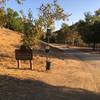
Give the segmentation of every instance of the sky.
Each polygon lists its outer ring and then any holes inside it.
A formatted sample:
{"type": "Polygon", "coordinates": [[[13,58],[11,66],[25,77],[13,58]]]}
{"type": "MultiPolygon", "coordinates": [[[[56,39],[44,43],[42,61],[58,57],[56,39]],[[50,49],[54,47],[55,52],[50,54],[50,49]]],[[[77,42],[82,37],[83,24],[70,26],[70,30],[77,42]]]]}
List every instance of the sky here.
{"type": "MultiPolygon", "coordinates": [[[[65,13],[72,14],[71,17],[70,15],[68,22],[67,20],[63,22],[70,25],[75,23],[76,22],[81,19],[84,19],[84,13],[89,11],[93,13],[94,11],[100,8],[100,0],[58,0],[58,2],[64,10],[65,13]]],[[[40,4],[44,4],[52,2],[54,0],[25,0],[23,3],[23,5],[19,5],[14,1],[16,0],[11,0],[8,2],[6,2],[6,8],[10,7],[11,8],[12,8],[17,11],[23,10],[26,15],[29,9],[30,8],[31,8],[33,15],[34,18],[37,18],[39,11],[38,13],[38,8],[42,5],[40,4]]],[[[61,26],[62,21],[57,21],[55,24],[56,30],[58,30],[61,26]]]]}

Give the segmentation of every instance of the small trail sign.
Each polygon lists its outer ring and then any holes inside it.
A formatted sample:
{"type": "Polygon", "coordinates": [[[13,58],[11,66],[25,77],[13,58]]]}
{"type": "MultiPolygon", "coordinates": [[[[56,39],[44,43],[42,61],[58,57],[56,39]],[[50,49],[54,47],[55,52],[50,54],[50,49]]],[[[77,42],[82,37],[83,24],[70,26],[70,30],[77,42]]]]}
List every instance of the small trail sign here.
{"type": "Polygon", "coordinates": [[[15,52],[15,57],[17,61],[18,65],[18,69],[19,67],[19,60],[29,60],[30,62],[30,69],[32,69],[32,61],[31,63],[33,56],[33,54],[31,49],[16,49],[15,52]]]}

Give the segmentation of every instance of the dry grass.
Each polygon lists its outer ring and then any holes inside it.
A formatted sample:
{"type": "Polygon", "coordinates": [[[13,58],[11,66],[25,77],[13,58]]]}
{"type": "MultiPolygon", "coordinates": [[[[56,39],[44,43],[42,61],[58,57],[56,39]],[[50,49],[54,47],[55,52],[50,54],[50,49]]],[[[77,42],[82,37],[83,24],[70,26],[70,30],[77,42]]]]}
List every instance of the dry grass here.
{"type": "Polygon", "coordinates": [[[16,61],[14,57],[14,51],[17,46],[20,45],[21,37],[19,36],[21,35],[16,32],[11,31],[6,29],[0,29],[0,100],[42,100],[44,97],[45,99],[44,100],[85,100],[83,99],[89,100],[99,100],[97,95],[92,92],[88,92],[91,91],[97,92],[96,91],[96,86],[93,79],[92,75],[84,68],[85,64],[82,62],[76,59],[69,57],[71,59],[68,59],[68,55],[64,56],[65,60],[59,59],[61,55],[62,57],[64,53],[60,53],[56,52],[57,57],[52,55],[50,56],[50,60],[52,63],[51,70],[47,72],[45,72],[45,56],[41,56],[37,55],[33,57],[33,62],[32,60],[33,66],[33,70],[27,70],[24,68],[29,68],[29,66],[28,62],[20,62],[22,63],[20,67],[20,69],[15,69],[17,68],[16,63],[16,61]],[[85,96],[87,95],[90,94],[90,99],[89,99],[85,96]]]}

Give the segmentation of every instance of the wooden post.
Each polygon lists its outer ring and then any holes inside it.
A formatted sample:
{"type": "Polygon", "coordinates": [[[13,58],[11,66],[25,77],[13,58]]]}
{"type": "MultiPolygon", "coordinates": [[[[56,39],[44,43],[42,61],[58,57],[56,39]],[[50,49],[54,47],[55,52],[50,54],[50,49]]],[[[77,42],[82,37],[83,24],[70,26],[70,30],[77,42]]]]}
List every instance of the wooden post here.
{"type": "Polygon", "coordinates": [[[32,71],[32,63],[30,59],[30,68],[32,71]]]}
{"type": "Polygon", "coordinates": [[[17,65],[19,70],[19,60],[17,60],[17,65]]]}

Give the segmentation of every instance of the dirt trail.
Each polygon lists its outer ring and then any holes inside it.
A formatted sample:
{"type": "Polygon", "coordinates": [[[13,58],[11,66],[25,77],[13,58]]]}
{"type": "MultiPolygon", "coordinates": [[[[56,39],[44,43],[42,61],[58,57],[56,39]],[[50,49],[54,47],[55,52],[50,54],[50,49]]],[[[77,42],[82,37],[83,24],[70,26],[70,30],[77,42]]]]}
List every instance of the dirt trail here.
{"type": "Polygon", "coordinates": [[[83,52],[75,51],[77,52],[73,52],[70,54],[78,58],[83,62],[85,63],[85,64],[84,68],[90,72],[93,78],[97,88],[97,92],[98,90],[100,93],[100,54],[96,53],[98,54],[89,52],[85,53],[87,52],[83,52]]]}

